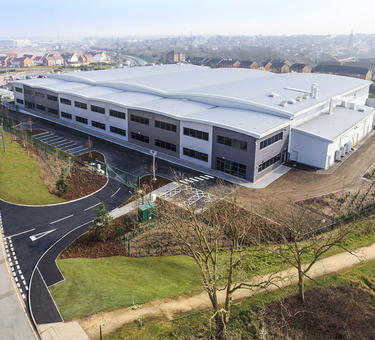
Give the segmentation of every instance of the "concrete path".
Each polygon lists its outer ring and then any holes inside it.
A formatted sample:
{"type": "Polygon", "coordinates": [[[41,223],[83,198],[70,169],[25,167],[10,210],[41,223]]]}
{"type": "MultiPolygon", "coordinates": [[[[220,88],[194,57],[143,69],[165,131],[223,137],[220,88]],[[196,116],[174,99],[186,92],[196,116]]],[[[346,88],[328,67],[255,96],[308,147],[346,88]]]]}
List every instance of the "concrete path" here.
{"type": "MultiPolygon", "coordinates": [[[[103,330],[104,334],[108,334],[118,329],[125,324],[133,322],[140,317],[162,317],[170,319],[182,313],[206,309],[211,307],[210,301],[206,292],[203,292],[189,297],[184,296],[180,296],[174,299],[169,299],[157,300],[140,306],[134,310],[130,307],[107,312],[99,313],[78,321],[91,339],[98,339],[97,325],[104,323],[105,327],[103,330]]],[[[309,273],[310,277],[315,278],[345,269],[358,264],[363,261],[375,260],[375,243],[369,246],[361,248],[354,252],[355,256],[349,253],[342,253],[325,258],[317,262],[312,268],[309,273]]],[[[297,283],[297,274],[296,270],[292,268],[279,273],[273,279],[274,284],[268,290],[273,290],[293,284],[297,283]]],[[[234,300],[245,298],[260,292],[262,290],[253,291],[242,289],[235,292],[234,296],[234,300]]],[[[269,278],[271,275],[265,275],[248,281],[251,283],[261,282],[269,278]]],[[[222,291],[218,293],[219,302],[224,304],[225,292],[222,291]]]]}
{"type": "Polygon", "coordinates": [[[0,339],[15,340],[33,340],[37,339],[36,335],[28,318],[25,306],[21,298],[19,297],[17,288],[11,277],[11,273],[7,262],[3,239],[3,232],[1,216],[0,214],[0,227],[1,231],[0,242],[0,253],[1,251],[0,260],[0,339]]]}

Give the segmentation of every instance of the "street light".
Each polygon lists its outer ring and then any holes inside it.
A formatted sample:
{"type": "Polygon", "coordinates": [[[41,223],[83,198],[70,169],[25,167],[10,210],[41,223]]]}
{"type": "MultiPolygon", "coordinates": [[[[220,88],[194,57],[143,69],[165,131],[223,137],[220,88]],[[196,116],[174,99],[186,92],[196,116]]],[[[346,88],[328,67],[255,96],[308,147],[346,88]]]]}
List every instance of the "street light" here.
{"type": "Polygon", "coordinates": [[[104,323],[102,324],[100,324],[100,340],[102,340],[102,327],[106,326],[105,325],[104,323]]]}
{"type": "Polygon", "coordinates": [[[151,150],[151,153],[153,157],[153,163],[152,167],[153,177],[153,181],[154,181],[158,180],[156,178],[156,171],[155,160],[156,162],[155,158],[157,154],[157,152],[153,150],[151,150]]]}

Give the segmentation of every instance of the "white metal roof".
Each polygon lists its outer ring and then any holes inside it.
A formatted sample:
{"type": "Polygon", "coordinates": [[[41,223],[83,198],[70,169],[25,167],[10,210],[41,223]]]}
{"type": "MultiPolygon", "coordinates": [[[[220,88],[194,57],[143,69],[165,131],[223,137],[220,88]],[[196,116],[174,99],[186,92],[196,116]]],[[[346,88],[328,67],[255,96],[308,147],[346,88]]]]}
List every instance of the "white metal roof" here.
{"type": "Polygon", "coordinates": [[[375,110],[374,108],[360,106],[365,110],[362,112],[357,109],[351,109],[338,106],[334,109],[334,114],[323,113],[312,119],[307,121],[296,127],[293,127],[293,130],[299,131],[322,138],[331,142],[332,142],[343,133],[354,126],[368,116],[373,114],[375,110]]]}
{"type": "Polygon", "coordinates": [[[237,126],[241,131],[256,137],[271,130],[278,124],[282,125],[291,120],[296,114],[327,100],[334,96],[341,95],[351,90],[368,86],[370,82],[354,78],[320,74],[302,74],[298,73],[276,74],[264,71],[232,68],[213,69],[190,65],[166,65],[162,66],[139,67],[98,71],[78,72],[51,75],[46,79],[36,79],[17,81],[24,84],[47,89],[61,93],[67,93],[84,97],[90,100],[101,100],[124,106],[150,110],[171,116],[200,121],[205,121],[232,129],[237,126]],[[282,100],[288,101],[309,92],[313,83],[317,84],[319,91],[318,99],[306,99],[283,107],[279,105],[282,100]],[[271,97],[270,93],[277,93],[277,97],[271,97]]]}

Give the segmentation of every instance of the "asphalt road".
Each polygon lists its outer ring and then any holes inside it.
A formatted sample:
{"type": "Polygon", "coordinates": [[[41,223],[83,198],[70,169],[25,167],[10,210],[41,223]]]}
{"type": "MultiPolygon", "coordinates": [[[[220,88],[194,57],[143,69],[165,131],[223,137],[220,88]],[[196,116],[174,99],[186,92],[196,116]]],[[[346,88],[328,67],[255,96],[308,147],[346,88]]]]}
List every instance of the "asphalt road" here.
{"type": "Polygon", "coordinates": [[[55,263],[56,257],[72,242],[87,230],[96,213],[97,203],[104,202],[108,210],[112,210],[130,197],[129,188],[112,179],[100,192],[86,198],[70,203],[41,207],[19,206],[0,201],[0,209],[2,216],[4,233],[11,256],[11,264],[17,283],[20,283],[20,292],[27,298],[29,291],[29,310],[36,324],[60,321],[58,312],[55,307],[46,287],[61,281],[63,278],[55,263]]]}

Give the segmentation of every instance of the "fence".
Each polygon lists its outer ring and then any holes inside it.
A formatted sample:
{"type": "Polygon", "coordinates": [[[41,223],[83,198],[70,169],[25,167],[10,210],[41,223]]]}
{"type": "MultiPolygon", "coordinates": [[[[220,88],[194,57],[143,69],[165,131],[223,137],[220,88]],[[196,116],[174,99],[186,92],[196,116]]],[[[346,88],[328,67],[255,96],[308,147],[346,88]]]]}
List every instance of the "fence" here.
{"type": "MultiPolygon", "coordinates": [[[[3,122],[4,130],[14,135],[23,140],[25,140],[39,149],[42,150],[41,158],[45,163],[49,153],[53,154],[63,161],[74,161],[79,163],[79,164],[87,166],[79,156],[72,155],[33,137],[33,135],[30,131],[17,129],[16,126],[19,122],[11,117],[2,115],[0,113],[0,118],[3,122]],[[45,156],[43,159],[43,152],[45,156]]],[[[89,167],[90,170],[99,173],[97,164],[100,164],[102,169],[107,176],[118,181],[137,192],[140,186],[140,177],[103,162],[96,160],[95,165],[89,167]]],[[[47,163],[51,171],[55,174],[50,165],[47,163]]]]}

